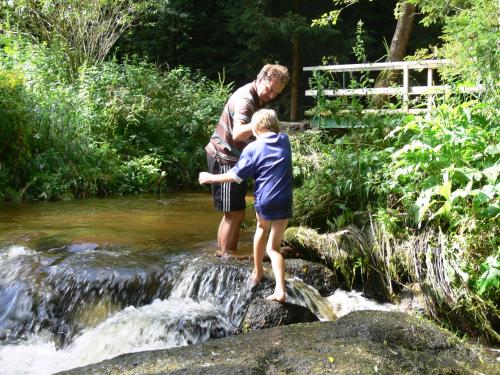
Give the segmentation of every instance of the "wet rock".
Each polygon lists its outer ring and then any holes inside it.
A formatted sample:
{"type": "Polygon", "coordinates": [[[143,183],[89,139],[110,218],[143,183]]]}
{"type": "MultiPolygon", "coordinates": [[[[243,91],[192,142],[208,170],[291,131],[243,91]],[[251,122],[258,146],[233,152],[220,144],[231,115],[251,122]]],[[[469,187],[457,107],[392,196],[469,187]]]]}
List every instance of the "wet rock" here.
{"type": "Polygon", "coordinates": [[[249,305],[245,315],[239,327],[239,331],[244,333],[252,330],[256,330],[299,323],[312,322],[319,320],[308,308],[299,305],[288,303],[283,304],[265,299],[258,298],[253,300],[249,305]]]}
{"type": "Polygon", "coordinates": [[[94,243],[72,243],[74,244],[67,245],[66,248],[68,252],[73,253],[83,253],[92,251],[96,250],[99,246],[98,244],[94,243]]]}
{"type": "Polygon", "coordinates": [[[251,374],[443,374],[493,374],[497,368],[495,363],[481,363],[477,352],[454,336],[444,331],[427,321],[419,320],[409,315],[398,312],[358,311],[347,315],[334,322],[318,322],[265,329],[185,347],[124,355],[96,364],[68,371],[63,374],[212,374],[216,375],[251,374]]]}
{"type": "Polygon", "coordinates": [[[423,302],[424,298],[422,291],[418,283],[405,285],[405,286],[397,296],[399,304],[401,311],[406,312],[419,314],[423,316],[425,315],[425,306],[423,302]]]}
{"type": "Polygon", "coordinates": [[[285,261],[286,271],[289,274],[298,277],[307,284],[315,288],[323,296],[327,296],[333,293],[333,291],[339,287],[340,283],[335,273],[330,269],[324,265],[300,259],[288,259],[285,261]]]}

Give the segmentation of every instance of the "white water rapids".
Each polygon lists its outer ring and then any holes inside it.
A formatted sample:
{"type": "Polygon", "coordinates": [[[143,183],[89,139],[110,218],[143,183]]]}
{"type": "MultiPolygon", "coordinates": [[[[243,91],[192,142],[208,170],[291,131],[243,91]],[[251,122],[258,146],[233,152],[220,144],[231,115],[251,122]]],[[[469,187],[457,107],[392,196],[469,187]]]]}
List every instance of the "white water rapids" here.
{"type": "MultiPolygon", "coordinates": [[[[0,373],[4,375],[46,375],[108,359],[121,354],[149,350],[163,349],[188,345],[231,334],[237,327],[242,317],[243,304],[250,298],[251,292],[250,286],[246,281],[250,273],[243,275],[241,269],[228,267],[223,268],[187,266],[176,276],[168,297],[162,300],[156,298],[152,303],[139,307],[130,306],[120,310],[109,310],[105,319],[93,325],[87,326],[80,331],[63,347],[57,347],[53,334],[41,329],[35,334],[29,334],[22,339],[0,345],[0,373]]],[[[322,298],[315,289],[295,278],[291,278],[286,280],[290,290],[289,301],[308,307],[323,320],[329,320],[353,310],[366,309],[394,309],[392,305],[380,305],[366,299],[359,293],[349,293],[338,290],[329,298],[322,298]]],[[[36,252],[21,246],[11,246],[0,255],[0,266],[4,268],[12,267],[11,272],[4,272],[4,282],[12,282],[20,276],[13,267],[24,263],[11,263],[26,258],[41,256],[36,252]]]]}

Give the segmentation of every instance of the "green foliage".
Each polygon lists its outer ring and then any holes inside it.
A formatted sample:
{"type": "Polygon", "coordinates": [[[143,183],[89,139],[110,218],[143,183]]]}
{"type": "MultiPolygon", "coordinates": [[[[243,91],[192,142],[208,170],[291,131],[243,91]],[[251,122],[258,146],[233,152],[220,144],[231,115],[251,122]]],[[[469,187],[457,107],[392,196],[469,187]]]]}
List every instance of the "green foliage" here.
{"type": "Polygon", "coordinates": [[[498,96],[498,79],[500,75],[500,50],[497,45],[499,32],[498,17],[500,10],[498,1],[493,0],[479,0],[474,2],[470,9],[465,9],[456,16],[448,20],[445,25],[443,38],[444,42],[444,55],[455,62],[453,68],[446,71],[451,78],[467,77],[470,82],[480,82],[485,85],[489,93],[498,96]]]}
{"type": "Polygon", "coordinates": [[[152,2],[148,0],[89,0],[85,1],[73,0],[60,1],[56,0],[18,0],[14,1],[2,1],[2,7],[7,19],[5,27],[25,35],[29,35],[39,42],[47,43],[51,47],[59,49],[63,54],[67,62],[66,66],[71,74],[75,74],[81,65],[102,62],[118,38],[135,23],[139,16],[147,10],[152,2]]]}
{"type": "Polygon", "coordinates": [[[380,185],[381,192],[398,194],[402,204],[413,213],[414,221],[419,227],[433,220],[443,227],[449,227],[461,233],[474,230],[479,226],[494,226],[500,217],[498,176],[500,165],[498,161],[498,117],[490,113],[485,106],[476,102],[469,102],[453,107],[444,105],[440,107],[434,118],[412,117],[404,124],[395,128],[386,138],[395,141],[390,149],[392,161],[384,168],[383,175],[384,184],[380,185]]]}
{"type": "MultiPolygon", "coordinates": [[[[23,131],[15,136],[25,140],[26,147],[20,142],[15,143],[19,149],[29,150],[31,154],[18,152],[24,164],[12,161],[1,167],[4,176],[17,165],[24,165],[26,173],[14,172],[15,179],[3,182],[2,191],[13,190],[26,199],[56,199],[65,196],[80,197],[105,194],[156,191],[166,187],[190,186],[195,184],[198,171],[206,166],[204,146],[219,116],[230,87],[220,83],[213,82],[185,68],[178,68],[162,74],[155,66],[139,61],[127,61],[121,65],[114,62],[106,62],[93,66],[82,66],[75,81],[66,75],[66,60],[58,58],[61,52],[53,47],[31,44],[15,38],[9,39],[5,36],[3,40],[4,48],[0,55],[0,66],[10,77],[18,73],[26,78],[9,94],[26,115],[17,115],[23,131]],[[25,116],[26,126],[22,125],[25,116]]],[[[17,155],[12,151],[8,155],[17,155]]]]}
{"type": "Polygon", "coordinates": [[[24,81],[22,76],[19,72],[13,71],[5,71],[0,69],[0,199],[9,199],[15,197],[15,191],[11,188],[26,176],[26,164],[31,155],[29,140],[32,134],[32,116],[29,110],[30,106],[24,86],[24,81]]]}
{"type": "MultiPolygon", "coordinates": [[[[306,114],[310,116],[321,126],[325,119],[334,119],[338,123],[357,123],[364,106],[360,100],[356,97],[341,96],[330,100],[325,94],[324,90],[341,89],[339,76],[328,71],[315,70],[312,74],[312,78],[309,81],[309,86],[316,91],[315,99],[315,104],[312,110],[309,110],[306,114]]],[[[356,24],[355,41],[352,51],[358,63],[366,63],[367,58],[364,39],[365,33],[364,28],[364,24],[361,20],[356,24]]],[[[343,84],[350,89],[373,87],[374,80],[369,75],[369,71],[362,71],[359,73],[349,72],[348,81],[343,84]]],[[[325,65],[327,61],[324,60],[325,65]]],[[[341,78],[344,80],[345,76],[341,78]]]]}
{"type": "Polygon", "coordinates": [[[292,144],[294,155],[294,177],[297,185],[301,184],[300,188],[294,190],[294,223],[301,225],[307,225],[317,228],[340,228],[353,220],[355,214],[364,210],[378,198],[374,193],[378,183],[376,172],[381,168],[388,159],[389,154],[382,149],[382,144],[376,139],[381,139],[385,128],[384,119],[370,116],[365,119],[365,123],[371,127],[350,129],[344,136],[336,137],[320,136],[315,133],[292,137],[292,144]]]}
{"type": "Polygon", "coordinates": [[[454,65],[443,70],[445,78],[455,81],[466,81],[473,84],[480,83],[486,86],[488,95],[498,101],[498,78],[500,74],[500,50],[497,45],[498,41],[498,15],[500,10],[498,0],[439,0],[430,2],[426,0],[408,0],[418,6],[425,16],[422,22],[427,25],[440,21],[444,25],[442,38],[444,42],[441,51],[441,56],[454,61],[454,65]]]}
{"type": "Polygon", "coordinates": [[[495,255],[488,256],[486,260],[480,265],[480,274],[479,279],[475,280],[474,285],[477,290],[478,294],[482,296],[490,296],[493,301],[496,296],[494,294],[500,294],[500,252],[496,252],[498,253],[495,255]]]}
{"type": "Polygon", "coordinates": [[[120,167],[120,179],[121,183],[120,190],[125,193],[138,193],[146,191],[150,191],[153,185],[161,181],[161,175],[160,170],[161,162],[158,157],[147,155],[135,158],[123,163],[120,167]]]}
{"type": "MultiPolygon", "coordinates": [[[[331,25],[336,25],[338,21],[340,15],[342,11],[350,6],[357,4],[360,0],[333,0],[332,2],[334,7],[339,7],[339,9],[334,9],[328,12],[321,15],[320,18],[313,19],[311,25],[313,27],[325,27],[331,25]]],[[[367,1],[373,1],[369,0],[367,1]]]]}

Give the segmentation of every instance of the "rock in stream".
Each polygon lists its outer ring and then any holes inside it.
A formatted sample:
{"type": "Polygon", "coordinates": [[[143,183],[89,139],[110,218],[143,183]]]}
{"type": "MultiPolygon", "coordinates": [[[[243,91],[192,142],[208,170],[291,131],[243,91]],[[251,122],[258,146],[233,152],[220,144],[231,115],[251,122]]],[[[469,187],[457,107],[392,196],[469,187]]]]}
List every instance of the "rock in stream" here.
{"type": "Polygon", "coordinates": [[[179,348],[122,355],[113,359],[65,372],[64,374],[210,374],[218,375],[251,374],[430,374],[494,374],[498,367],[491,363],[481,363],[477,352],[453,336],[429,322],[399,312],[357,311],[333,321],[317,322],[291,325],[260,330],[179,348]]]}

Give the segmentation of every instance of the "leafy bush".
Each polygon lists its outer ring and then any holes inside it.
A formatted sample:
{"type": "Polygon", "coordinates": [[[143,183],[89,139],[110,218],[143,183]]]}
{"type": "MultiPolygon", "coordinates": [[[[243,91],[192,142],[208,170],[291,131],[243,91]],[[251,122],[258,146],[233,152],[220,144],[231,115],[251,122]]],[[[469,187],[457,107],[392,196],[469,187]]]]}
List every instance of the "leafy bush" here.
{"type": "Polygon", "coordinates": [[[500,72],[500,50],[498,46],[498,19],[499,5],[497,0],[436,0],[432,1],[422,0],[407,0],[418,6],[424,15],[422,23],[428,25],[439,22],[443,24],[443,38],[444,43],[438,54],[455,62],[452,66],[443,70],[447,79],[461,82],[465,80],[474,84],[481,83],[486,86],[488,96],[498,99],[498,79],[500,72]]]}
{"type": "Polygon", "coordinates": [[[494,255],[488,256],[484,262],[480,264],[479,275],[473,282],[473,286],[477,291],[477,293],[481,296],[489,298],[493,301],[498,301],[498,297],[500,297],[500,250],[494,255]]]}
{"type": "Polygon", "coordinates": [[[336,137],[332,136],[319,135],[314,133],[296,136],[292,138],[292,144],[294,155],[294,177],[297,188],[294,192],[294,223],[324,229],[329,228],[339,228],[352,221],[355,214],[367,210],[369,205],[375,205],[379,198],[376,193],[376,186],[379,182],[377,172],[388,158],[388,152],[384,150],[381,140],[391,119],[371,116],[366,116],[363,121],[364,127],[346,130],[345,134],[336,137]]]}
{"type": "Polygon", "coordinates": [[[144,62],[128,63],[119,66],[114,63],[107,63],[88,69],[82,73],[80,92],[91,104],[91,111],[95,116],[95,120],[91,125],[91,131],[100,141],[107,142],[127,159],[148,155],[159,157],[162,169],[166,172],[170,186],[184,186],[193,184],[198,171],[205,167],[205,156],[204,147],[214,127],[228,94],[228,87],[210,81],[186,68],[181,67],[162,74],[154,67],[144,62]]]}
{"type": "Polygon", "coordinates": [[[10,173],[5,165],[0,171],[1,176],[14,175],[11,179],[2,178],[1,195],[10,189],[26,199],[55,199],[65,196],[86,197],[84,196],[150,191],[196,185],[196,174],[206,166],[204,147],[215,125],[229,91],[229,86],[211,81],[182,67],[163,73],[154,66],[145,62],[132,60],[121,64],[112,61],[93,66],[83,66],[79,71],[77,81],[66,75],[64,53],[42,45],[35,45],[14,37],[4,35],[1,41],[5,46],[0,53],[0,69],[13,78],[16,74],[26,77],[16,85],[15,102],[19,104],[19,128],[23,131],[3,139],[20,138],[14,143],[19,150],[9,150],[10,158],[29,151],[32,157],[23,157],[26,162],[23,174],[20,169],[10,173]]]}
{"type": "Polygon", "coordinates": [[[387,137],[394,142],[390,150],[392,161],[385,166],[382,179],[386,182],[381,185],[380,192],[384,194],[391,192],[397,194],[405,208],[413,214],[414,223],[420,227],[433,220],[443,227],[447,227],[461,233],[474,230],[479,226],[494,227],[500,216],[498,175],[500,170],[498,138],[498,118],[493,114],[489,113],[488,108],[476,102],[467,102],[456,106],[442,105],[438,110],[434,118],[415,117],[393,130],[387,137]]]}
{"type": "Polygon", "coordinates": [[[25,178],[26,173],[25,169],[31,155],[29,140],[32,135],[32,117],[29,109],[30,106],[24,86],[24,81],[22,76],[19,72],[13,71],[6,71],[0,70],[0,199],[10,199],[15,197],[16,193],[13,187],[20,185],[25,178]]]}

